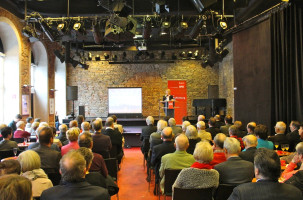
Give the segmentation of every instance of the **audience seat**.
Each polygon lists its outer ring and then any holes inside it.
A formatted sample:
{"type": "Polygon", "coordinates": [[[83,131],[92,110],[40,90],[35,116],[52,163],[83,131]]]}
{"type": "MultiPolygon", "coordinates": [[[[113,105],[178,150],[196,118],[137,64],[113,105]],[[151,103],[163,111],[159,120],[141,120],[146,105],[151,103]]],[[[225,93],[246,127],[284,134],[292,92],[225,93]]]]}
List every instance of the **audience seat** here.
{"type": "Polygon", "coordinates": [[[183,200],[187,199],[192,200],[212,200],[212,196],[214,188],[210,188],[194,189],[188,189],[174,188],[174,191],[172,200],[183,200]]]}
{"type": "MultiPolygon", "coordinates": [[[[3,158],[14,157],[15,156],[13,152],[13,150],[8,150],[10,151],[0,151],[0,160],[5,159],[3,158]]],[[[19,151],[18,149],[17,153],[17,157],[22,151],[19,151]]]]}
{"type": "Polygon", "coordinates": [[[108,168],[108,174],[115,180],[113,181],[117,181],[118,164],[118,162],[116,158],[106,158],[108,159],[104,159],[104,160],[106,164],[107,170],[108,168]]]}
{"type": "Polygon", "coordinates": [[[223,184],[219,184],[219,185],[216,191],[215,196],[215,200],[224,200],[228,199],[228,198],[231,194],[233,191],[233,189],[237,186],[233,185],[223,184]]]}
{"type": "Polygon", "coordinates": [[[24,138],[14,138],[13,140],[17,143],[23,143],[24,142],[24,138]]]}
{"type": "Polygon", "coordinates": [[[166,169],[164,173],[165,173],[164,191],[164,196],[171,196],[172,194],[172,186],[174,183],[176,179],[181,171],[181,169],[166,169]]]}
{"type": "Polygon", "coordinates": [[[58,173],[47,173],[48,177],[52,182],[54,186],[59,185],[61,180],[61,175],[58,171],[58,173]]]}
{"type": "Polygon", "coordinates": [[[109,151],[97,151],[99,152],[95,152],[93,153],[97,153],[101,155],[102,155],[103,158],[106,159],[110,158],[110,154],[109,151]]]}

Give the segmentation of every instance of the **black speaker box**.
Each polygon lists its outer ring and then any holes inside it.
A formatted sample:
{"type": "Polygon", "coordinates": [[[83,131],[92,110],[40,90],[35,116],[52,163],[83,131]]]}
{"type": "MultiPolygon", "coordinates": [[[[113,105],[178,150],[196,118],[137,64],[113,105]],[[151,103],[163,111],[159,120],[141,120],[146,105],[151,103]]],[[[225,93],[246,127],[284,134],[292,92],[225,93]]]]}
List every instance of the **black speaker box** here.
{"type": "Polygon", "coordinates": [[[66,96],[67,100],[77,100],[78,98],[78,86],[67,86],[67,91],[66,96]]]}
{"type": "Polygon", "coordinates": [[[219,98],[219,89],[218,85],[208,85],[208,98],[211,99],[215,99],[219,98]]]}
{"type": "Polygon", "coordinates": [[[80,115],[84,116],[85,119],[85,107],[86,106],[79,106],[79,115],[80,115]]]}

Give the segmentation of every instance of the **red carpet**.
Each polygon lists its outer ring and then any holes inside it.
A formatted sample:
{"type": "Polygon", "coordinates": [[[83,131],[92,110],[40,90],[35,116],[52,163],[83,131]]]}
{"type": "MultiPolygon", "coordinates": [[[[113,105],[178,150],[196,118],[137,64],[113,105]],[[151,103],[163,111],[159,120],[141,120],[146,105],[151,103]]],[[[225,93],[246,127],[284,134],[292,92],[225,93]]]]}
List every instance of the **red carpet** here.
{"type": "MultiPolygon", "coordinates": [[[[118,174],[118,185],[120,189],[119,194],[119,200],[137,200],[141,199],[148,200],[156,200],[159,198],[153,194],[154,185],[151,184],[150,191],[148,191],[148,183],[146,180],[147,175],[146,172],[146,168],[144,171],[143,164],[143,156],[139,148],[133,148],[129,149],[124,149],[125,156],[123,160],[121,165],[121,169],[118,174]]],[[[117,200],[116,196],[114,196],[110,199],[117,200]]],[[[164,199],[163,195],[160,199],[164,199]]],[[[167,200],[171,199],[169,196],[167,200]]],[[[151,182],[154,183],[154,180],[151,182]]]]}

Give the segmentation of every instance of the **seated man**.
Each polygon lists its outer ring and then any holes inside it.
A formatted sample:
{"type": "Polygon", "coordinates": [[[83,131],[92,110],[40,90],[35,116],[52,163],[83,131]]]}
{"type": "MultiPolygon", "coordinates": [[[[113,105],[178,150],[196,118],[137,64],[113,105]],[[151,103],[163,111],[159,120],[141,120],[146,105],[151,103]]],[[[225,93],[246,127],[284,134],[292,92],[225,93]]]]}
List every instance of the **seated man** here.
{"type": "MultiPolygon", "coordinates": [[[[93,158],[91,166],[89,171],[94,172],[99,172],[106,178],[108,174],[108,171],[104,160],[102,156],[103,155],[101,155],[97,153],[93,153],[93,158]]],[[[91,149],[93,148],[93,142],[91,134],[86,132],[84,132],[79,136],[78,141],[78,143],[80,147],[85,147],[91,149]]]]}
{"type": "Polygon", "coordinates": [[[250,161],[250,162],[254,163],[254,159],[255,153],[257,149],[257,144],[258,142],[256,136],[252,135],[248,135],[243,138],[245,149],[245,150],[240,153],[239,156],[244,160],[250,161]]]}
{"type": "Polygon", "coordinates": [[[155,146],[154,147],[152,151],[151,162],[152,166],[154,166],[155,170],[156,178],[155,182],[158,183],[159,183],[160,176],[159,175],[159,170],[161,162],[161,159],[163,155],[167,155],[166,154],[175,152],[175,148],[173,140],[173,136],[172,129],[171,127],[165,127],[161,133],[161,137],[163,141],[163,143],[155,146]]]}
{"type": "MultiPolygon", "coordinates": [[[[60,144],[56,143],[55,144],[53,139],[53,143],[52,143],[50,148],[57,151],[61,153],[61,151],[59,147],[60,144]]],[[[33,149],[39,147],[40,143],[39,145],[39,142],[35,142],[37,143],[33,143],[28,146],[28,149],[33,149]]],[[[36,131],[39,138],[39,134],[44,127],[45,126],[40,126],[36,131]]],[[[53,132],[53,138],[54,136],[54,132],[53,128],[51,128],[53,132]]]]}
{"type": "Polygon", "coordinates": [[[256,128],[257,124],[254,122],[249,122],[247,125],[246,130],[247,128],[247,135],[251,135],[254,134],[254,129],[256,128]]]}
{"type": "Polygon", "coordinates": [[[86,162],[84,158],[80,152],[75,151],[71,151],[66,154],[63,157],[60,161],[60,171],[62,178],[62,182],[65,183],[48,189],[44,191],[41,195],[41,200],[50,200],[59,199],[72,200],[79,199],[102,200],[111,200],[107,190],[103,188],[96,186],[91,185],[85,180],[85,176],[88,170],[86,167],[86,162]]]}
{"type": "Polygon", "coordinates": [[[224,119],[225,125],[220,127],[221,134],[222,133],[224,133],[227,137],[229,134],[229,128],[232,124],[233,126],[232,120],[233,120],[232,116],[228,115],[226,115],[224,119]]]}
{"type": "Polygon", "coordinates": [[[290,123],[289,127],[291,131],[291,132],[287,134],[287,138],[289,142],[289,152],[293,152],[296,151],[296,148],[295,148],[298,143],[301,142],[300,135],[299,135],[300,123],[297,121],[291,121],[291,123],[290,123]]]}
{"type": "Polygon", "coordinates": [[[68,143],[68,141],[66,135],[67,129],[67,125],[65,124],[63,124],[59,126],[60,133],[59,136],[55,137],[60,140],[63,145],[69,144],[68,143]]]}
{"type": "Polygon", "coordinates": [[[279,145],[277,149],[278,150],[282,150],[281,147],[282,144],[289,144],[289,142],[285,134],[286,126],[286,124],[282,121],[280,121],[276,123],[275,128],[275,133],[276,133],[275,135],[268,138],[268,140],[273,142],[275,146],[276,145],[279,145]]]}
{"type": "Polygon", "coordinates": [[[93,122],[92,126],[95,131],[93,135],[92,136],[94,145],[92,149],[93,152],[101,154],[104,158],[108,158],[109,156],[109,151],[111,150],[112,146],[110,137],[101,133],[102,125],[102,121],[97,119],[93,122]]]}
{"type": "Polygon", "coordinates": [[[213,159],[210,164],[214,166],[218,164],[226,161],[226,158],[225,153],[223,149],[225,138],[226,140],[226,135],[222,133],[219,133],[215,136],[214,141],[213,150],[214,155],[213,159]]]}
{"type": "Polygon", "coordinates": [[[68,152],[69,151],[73,149],[79,149],[79,146],[77,142],[79,134],[79,129],[74,127],[75,128],[71,128],[67,131],[66,135],[67,133],[67,138],[69,142],[70,143],[66,145],[61,148],[61,154],[62,156],[68,152]]]}
{"type": "Polygon", "coordinates": [[[209,128],[206,129],[206,133],[207,132],[211,133],[213,139],[215,137],[216,135],[216,134],[220,132],[220,129],[219,129],[215,127],[216,123],[216,122],[215,118],[211,117],[208,122],[209,128]]]}
{"type": "Polygon", "coordinates": [[[85,132],[89,132],[90,130],[90,126],[89,122],[82,122],[81,127],[82,133],[85,132]]]}
{"type": "Polygon", "coordinates": [[[48,127],[44,127],[39,133],[39,145],[37,148],[31,149],[35,151],[39,154],[41,161],[41,168],[47,173],[57,173],[59,169],[59,162],[61,158],[61,153],[57,151],[52,149],[51,146],[53,142],[53,136],[52,129],[48,127]]]}
{"type": "Polygon", "coordinates": [[[239,134],[239,130],[236,125],[233,125],[229,127],[229,135],[232,139],[233,138],[237,139],[240,143],[241,150],[244,150],[244,144],[242,139],[243,138],[239,137],[240,132],[239,134]]]}
{"type": "Polygon", "coordinates": [[[14,133],[17,129],[16,124],[20,121],[22,120],[22,116],[19,114],[17,114],[14,119],[14,120],[11,121],[8,125],[8,126],[12,128],[12,132],[14,133]]]}
{"type": "Polygon", "coordinates": [[[244,183],[251,182],[254,176],[254,168],[252,163],[244,160],[239,157],[239,153],[241,152],[240,144],[238,140],[237,139],[229,137],[225,139],[224,144],[224,150],[226,155],[227,161],[223,162],[219,164],[214,167],[219,173],[220,177],[220,184],[224,184],[237,185],[244,183]]]}
{"type": "Polygon", "coordinates": [[[263,200],[273,199],[293,200],[297,200],[302,199],[302,195],[301,191],[297,188],[291,185],[283,183],[279,183],[278,180],[280,176],[281,171],[280,160],[277,154],[272,150],[267,149],[263,148],[257,149],[256,155],[254,160],[255,176],[258,182],[252,183],[248,183],[242,184],[235,188],[232,193],[228,200],[256,200],[254,199],[263,200]]]}
{"type": "Polygon", "coordinates": [[[152,150],[153,147],[157,145],[162,143],[161,136],[161,132],[166,126],[167,128],[167,122],[163,120],[159,120],[157,124],[157,132],[152,133],[150,136],[149,143],[150,141],[150,149],[152,150]]]}
{"type": "Polygon", "coordinates": [[[174,153],[170,153],[163,156],[161,160],[161,165],[159,170],[160,178],[162,178],[160,184],[161,191],[164,192],[164,185],[165,179],[164,172],[165,174],[165,169],[181,169],[190,167],[195,161],[193,155],[187,153],[186,151],[189,146],[189,140],[183,133],[176,138],[175,143],[176,150],[174,153]]]}
{"type": "Polygon", "coordinates": [[[17,129],[14,133],[14,138],[26,138],[30,137],[31,134],[29,132],[25,131],[24,132],[25,127],[25,123],[22,121],[18,121],[16,125],[17,129]]]}
{"type": "Polygon", "coordinates": [[[206,140],[211,141],[212,139],[212,137],[210,133],[208,132],[206,132],[205,127],[206,129],[205,123],[204,121],[200,121],[197,123],[198,137],[202,139],[200,140],[206,140]]]}
{"type": "Polygon", "coordinates": [[[176,137],[180,134],[182,133],[182,128],[178,126],[176,126],[176,120],[174,118],[170,118],[168,121],[169,126],[172,128],[173,133],[175,136],[176,137]]]}
{"type": "Polygon", "coordinates": [[[12,159],[7,159],[9,160],[5,160],[1,162],[0,163],[0,176],[2,176],[6,174],[15,174],[20,175],[21,171],[21,167],[20,163],[16,160],[12,159]]]}
{"type": "Polygon", "coordinates": [[[158,127],[154,126],[154,118],[152,116],[148,116],[146,119],[146,124],[148,125],[142,128],[142,133],[140,137],[140,141],[142,141],[141,150],[144,155],[145,159],[147,159],[147,155],[150,148],[149,142],[150,136],[153,133],[157,131],[157,128],[158,127]],[[147,141],[148,139],[148,143],[147,141]]]}
{"type": "Polygon", "coordinates": [[[16,142],[15,141],[11,141],[12,135],[12,128],[8,127],[5,127],[1,129],[0,132],[3,138],[2,142],[1,140],[0,143],[0,151],[9,151],[13,149],[14,148],[18,148],[18,146],[16,142]]]}

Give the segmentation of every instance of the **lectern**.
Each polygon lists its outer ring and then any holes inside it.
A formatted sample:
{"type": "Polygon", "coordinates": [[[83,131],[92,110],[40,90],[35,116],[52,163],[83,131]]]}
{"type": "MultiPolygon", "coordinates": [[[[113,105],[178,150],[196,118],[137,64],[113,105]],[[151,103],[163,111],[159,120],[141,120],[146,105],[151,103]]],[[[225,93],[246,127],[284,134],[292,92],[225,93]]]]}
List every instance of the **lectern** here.
{"type": "Polygon", "coordinates": [[[169,118],[174,118],[175,108],[175,101],[160,101],[159,104],[159,117],[160,115],[160,109],[163,108],[165,115],[166,116],[171,117],[169,118]],[[162,108],[161,104],[165,105],[162,108]]]}

